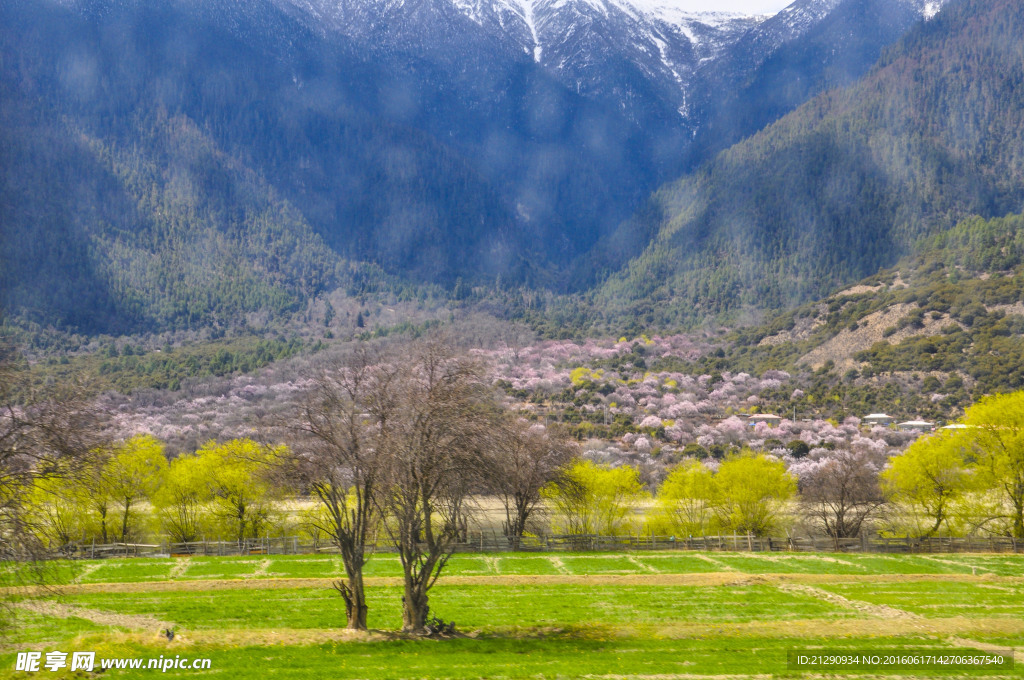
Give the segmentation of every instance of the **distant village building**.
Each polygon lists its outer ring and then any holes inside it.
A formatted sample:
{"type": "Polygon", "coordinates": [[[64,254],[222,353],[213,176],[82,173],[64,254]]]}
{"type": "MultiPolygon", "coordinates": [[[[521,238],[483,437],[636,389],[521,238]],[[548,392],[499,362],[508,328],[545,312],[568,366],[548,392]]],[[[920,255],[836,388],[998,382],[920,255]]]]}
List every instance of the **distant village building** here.
{"type": "Polygon", "coordinates": [[[763,422],[773,426],[778,425],[783,419],[782,417],[772,414],[753,414],[749,416],[749,424],[752,426],[759,422],[763,422]]]}
{"type": "Polygon", "coordinates": [[[873,425],[889,426],[894,422],[895,418],[881,413],[875,413],[867,416],[862,419],[862,422],[866,424],[873,425]]]}
{"type": "Polygon", "coordinates": [[[969,428],[970,426],[960,423],[950,424],[939,428],[939,430],[951,431],[954,430],[964,430],[969,428]]]}
{"type": "Polygon", "coordinates": [[[895,427],[902,431],[932,432],[935,428],[934,424],[924,421],[914,420],[900,423],[895,427]]]}

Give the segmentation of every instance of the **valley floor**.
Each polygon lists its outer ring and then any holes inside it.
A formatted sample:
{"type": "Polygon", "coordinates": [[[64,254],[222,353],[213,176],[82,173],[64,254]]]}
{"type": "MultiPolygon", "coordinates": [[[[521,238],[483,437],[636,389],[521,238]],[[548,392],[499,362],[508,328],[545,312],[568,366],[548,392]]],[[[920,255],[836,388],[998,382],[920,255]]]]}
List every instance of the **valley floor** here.
{"type": "MultiPolygon", "coordinates": [[[[8,588],[19,619],[0,657],[2,677],[84,677],[67,669],[29,673],[15,671],[17,653],[95,651],[97,658],[209,658],[210,670],[169,670],[171,676],[295,678],[616,678],[847,677],[832,670],[806,671],[787,668],[790,652],[861,654],[990,651],[1024,647],[1024,556],[985,554],[929,556],[713,553],[675,553],[456,555],[431,595],[432,613],[456,623],[461,636],[453,639],[410,639],[394,633],[401,625],[399,564],[394,556],[377,556],[368,564],[371,633],[345,632],[343,603],[330,585],[341,573],[341,563],[333,556],[288,556],[112,560],[60,564],[62,586],[48,589],[8,588]],[[159,633],[169,627],[177,633],[171,642],[159,633]]],[[[1016,668],[894,668],[838,671],[852,676],[919,677],[949,676],[1018,677],[1024,675],[1024,653],[1016,651],[1016,668]]],[[[108,670],[110,677],[150,677],[155,670],[108,670]]]]}

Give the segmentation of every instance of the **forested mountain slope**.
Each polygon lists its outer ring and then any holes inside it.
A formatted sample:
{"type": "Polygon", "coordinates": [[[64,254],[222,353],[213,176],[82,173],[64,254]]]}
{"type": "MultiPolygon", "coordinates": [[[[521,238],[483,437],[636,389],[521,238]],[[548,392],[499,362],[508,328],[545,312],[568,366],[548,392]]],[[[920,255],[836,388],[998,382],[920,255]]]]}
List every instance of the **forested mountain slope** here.
{"type": "Polygon", "coordinates": [[[450,46],[460,54],[366,53],[342,34],[317,32],[270,0],[235,2],[81,0],[60,3],[1,0],[0,5],[0,151],[4,158],[0,191],[4,226],[0,288],[8,311],[88,332],[117,332],[210,323],[254,310],[281,311],[325,288],[410,284],[453,288],[459,278],[493,284],[497,278],[541,285],[550,281],[553,270],[629,213],[633,203],[653,186],[641,130],[606,103],[570,92],[523,53],[491,52],[489,43],[466,41],[450,46]]]}
{"type": "MultiPolygon", "coordinates": [[[[772,105],[772,112],[795,106],[824,82],[814,62],[823,56],[847,62],[851,44],[877,49],[900,33],[921,0],[886,0],[908,9],[903,13],[850,15],[843,6],[864,0],[801,0],[776,18],[686,14],[666,6],[617,0],[557,2],[419,0],[389,4],[372,0],[0,0],[0,312],[85,333],[128,333],[237,323],[250,313],[285,315],[332,289],[359,295],[384,289],[407,298],[472,288],[580,291],[596,283],[601,272],[647,245],[607,239],[661,182],[680,173],[698,121],[685,114],[697,71],[719,59],[729,61],[728,76],[744,83],[757,65],[776,75],[756,92],[786,90],[793,95],[772,105]],[[773,58],[789,66],[772,72],[773,58]]],[[[642,220],[647,240],[661,220],[642,220]]]]}
{"type": "MultiPolygon", "coordinates": [[[[3,206],[0,290],[10,311],[90,332],[126,332],[238,320],[247,311],[281,312],[294,307],[300,299],[327,286],[378,285],[385,279],[375,267],[349,264],[278,189],[271,185],[251,146],[246,150],[237,141],[261,136],[267,144],[257,150],[265,156],[285,149],[298,154],[303,136],[316,134],[316,120],[291,119],[291,130],[281,128],[272,108],[300,103],[274,100],[280,83],[294,74],[280,63],[283,51],[291,49],[282,25],[271,22],[254,41],[260,50],[197,16],[186,21],[164,2],[139,7],[95,4],[97,16],[48,3],[1,2],[0,39],[0,200],[3,206]]],[[[343,110],[332,119],[336,134],[360,140],[375,123],[343,110]]],[[[371,158],[374,152],[365,144],[352,144],[349,152],[371,158]]],[[[425,156],[444,158],[427,141],[418,142],[425,156]]],[[[466,176],[454,161],[449,176],[466,176]]],[[[442,159],[431,166],[448,170],[442,159]]],[[[404,137],[414,151],[418,141],[404,137]]]]}
{"type": "MultiPolygon", "coordinates": [[[[759,374],[772,368],[812,374],[819,387],[813,396],[819,404],[825,399],[843,399],[871,410],[899,409],[931,418],[956,418],[960,409],[984,395],[1024,389],[1024,216],[1017,214],[986,220],[971,216],[948,230],[920,241],[915,255],[904,258],[898,264],[827,297],[776,316],[768,322],[732,332],[720,353],[704,356],[691,369],[698,372],[743,371],[759,374]]],[[[770,408],[785,408],[784,399],[770,408]]]]}
{"type": "Polygon", "coordinates": [[[612,317],[623,314],[668,324],[691,321],[710,314],[733,314],[744,307],[781,308],[823,295],[844,282],[851,282],[894,264],[921,236],[942,231],[966,215],[994,216],[1020,211],[1024,201],[1024,5],[1007,0],[959,0],[920,25],[886,53],[876,67],[854,86],[824,93],[755,136],[727,150],[693,174],[659,191],[646,214],[653,224],[631,226],[635,233],[649,227],[658,233],[653,244],[596,292],[595,305],[612,317]]]}
{"type": "Polygon", "coordinates": [[[916,23],[937,10],[941,3],[918,0],[842,0],[797,38],[782,43],[781,36],[793,11],[783,11],[752,30],[752,36],[739,44],[721,59],[709,63],[698,76],[691,99],[693,125],[697,130],[696,139],[687,151],[687,157],[696,163],[758,131],[820,93],[833,88],[848,86],[867,73],[880,57],[884,49],[897,41],[916,23]],[[769,49],[774,42],[781,42],[776,49],[769,49]]]}

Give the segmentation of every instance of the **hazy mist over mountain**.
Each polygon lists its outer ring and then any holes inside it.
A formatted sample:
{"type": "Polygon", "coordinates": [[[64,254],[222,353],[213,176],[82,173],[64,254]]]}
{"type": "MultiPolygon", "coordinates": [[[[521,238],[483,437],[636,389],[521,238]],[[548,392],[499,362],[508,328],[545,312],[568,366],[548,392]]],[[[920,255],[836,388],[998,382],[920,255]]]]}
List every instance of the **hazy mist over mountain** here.
{"type": "MultiPolygon", "coordinates": [[[[62,0],[0,0],[0,219],[0,297],[8,316],[88,332],[120,332],[230,324],[252,312],[288,315],[325,293],[463,296],[519,288],[583,295],[650,247],[672,213],[696,214],[676,190],[667,204],[658,188],[694,171],[702,178],[727,162],[716,155],[832,88],[851,87],[905,34],[943,25],[937,3],[920,0],[799,0],[791,5],[605,0],[62,0]]],[[[758,217],[749,234],[776,234],[774,218],[758,217]]]]}

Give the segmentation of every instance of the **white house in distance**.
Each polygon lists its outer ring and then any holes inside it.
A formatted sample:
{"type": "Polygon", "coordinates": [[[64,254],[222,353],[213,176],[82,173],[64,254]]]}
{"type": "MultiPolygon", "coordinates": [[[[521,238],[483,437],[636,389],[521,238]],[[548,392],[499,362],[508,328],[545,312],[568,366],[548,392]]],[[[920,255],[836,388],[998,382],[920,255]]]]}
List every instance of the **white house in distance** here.
{"type": "Polygon", "coordinates": [[[895,418],[882,413],[873,413],[863,418],[861,423],[872,425],[889,426],[894,422],[895,418]]]}
{"type": "Polygon", "coordinates": [[[763,422],[773,426],[778,425],[783,419],[782,417],[772,414],[753,414],[748,417],[749,426],[752,426],[759,422],[763,422]]]}
{"type": "Polygon", "coordinates": [[[902,431],[932,432],[935,428],[934,424],[925,421],[917,420],[911,420],[913,421],[908,421],[897,424],[896,428],[902,431]]]}

